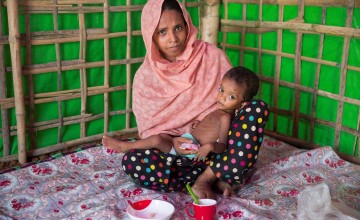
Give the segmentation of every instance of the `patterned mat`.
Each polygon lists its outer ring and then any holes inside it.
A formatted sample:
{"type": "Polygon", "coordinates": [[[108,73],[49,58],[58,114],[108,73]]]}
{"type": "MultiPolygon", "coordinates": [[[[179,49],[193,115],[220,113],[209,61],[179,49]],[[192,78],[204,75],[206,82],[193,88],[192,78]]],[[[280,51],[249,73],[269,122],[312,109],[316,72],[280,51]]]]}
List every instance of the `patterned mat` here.
{"type": "MultiPolygon", "coordinates": [[[[3,171],[0,175],[0,219],[128,219],[126,209],[129,203],[144,199],[156,199],[165,200],[173,204],[176,211],[171,219],[188,219],[185,208],[193,201],[189,195],[182,193],[163,193],[142,188],[131,181],[123,171],[121,165],[122,154],[108,150],[102,146],[88,146],[66,155],[58,155],[41,162],[28,164],[21,168],[3,171]]],[[[342,209],[356,217],[360,216],[360,166],[349,163],[339,158],[330,146],[312,150],[301,150],[266,136],[260,151],[256,170],[249,183],[238,190],[236,196],[228,198],[218,195],[216,199],[218,203],[216,219],[296,219],[298,198],[301,191],[308,187],[323,183],[329,187],[332,202],[341,205],[342,209]]]]}

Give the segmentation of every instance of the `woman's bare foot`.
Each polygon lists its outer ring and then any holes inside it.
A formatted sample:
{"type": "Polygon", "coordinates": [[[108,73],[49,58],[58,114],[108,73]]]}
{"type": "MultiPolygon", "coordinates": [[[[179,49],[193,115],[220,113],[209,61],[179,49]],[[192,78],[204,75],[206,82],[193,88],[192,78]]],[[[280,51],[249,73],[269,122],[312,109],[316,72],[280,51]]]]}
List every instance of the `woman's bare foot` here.
{"type": "Polygon", "coordinates": [[[123,153],[128,152],[126,151],[130,150],[129,142],[117,140],[117,139],[104,135],[102,139],[102,143],[106,148],[110,149],[123,153]]]}
{"type": "Polygon", "coordinates": [[[232,187],[229,183],[222,181],[219,180],[214,183],[214,187],[221,193],[222,193],[223,196],[228,197],[234,195],[234,191],[232,187]]]}
{"type": "Polygon", "coordinates": [[[209,166],[207,168],[197,179],[192,187],[192,190],[197,197],[201,199],[205,198],[214,199],[214,195],[212,191],[212,185],[215,180],[216,180],[216,176],[215,176],[209,166]]]}

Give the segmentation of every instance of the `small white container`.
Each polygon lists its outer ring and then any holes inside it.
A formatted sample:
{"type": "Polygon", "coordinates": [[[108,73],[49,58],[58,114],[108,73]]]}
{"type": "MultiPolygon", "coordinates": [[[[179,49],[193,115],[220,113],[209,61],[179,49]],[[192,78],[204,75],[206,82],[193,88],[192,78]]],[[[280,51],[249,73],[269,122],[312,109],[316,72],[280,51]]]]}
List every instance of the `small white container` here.
{"type": "Polygon", "coordinates": [[[135,220],[169,220],[172,216],[175,210],[174,206],[170,203],[162,200],[156,200],[146,199],[148,200],[143,200],[135,202],[131,204],[127,207],[126,211],[130,219],[135,220]]]}

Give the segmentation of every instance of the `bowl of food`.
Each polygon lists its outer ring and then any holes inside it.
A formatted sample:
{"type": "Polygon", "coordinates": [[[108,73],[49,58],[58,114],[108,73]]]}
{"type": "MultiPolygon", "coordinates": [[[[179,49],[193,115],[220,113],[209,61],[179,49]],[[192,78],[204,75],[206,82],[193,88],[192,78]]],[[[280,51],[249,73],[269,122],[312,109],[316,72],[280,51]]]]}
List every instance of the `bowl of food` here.
{"type": "Polygon", "coordinates": [[[135,202],[131,204],[127,207],[126,211],[130,219],[135,220],[169,220],[172,216],[175,210],[174,206],[170,203],[166,201],[161,200],[157,200],[148,199],[135,202]]]}

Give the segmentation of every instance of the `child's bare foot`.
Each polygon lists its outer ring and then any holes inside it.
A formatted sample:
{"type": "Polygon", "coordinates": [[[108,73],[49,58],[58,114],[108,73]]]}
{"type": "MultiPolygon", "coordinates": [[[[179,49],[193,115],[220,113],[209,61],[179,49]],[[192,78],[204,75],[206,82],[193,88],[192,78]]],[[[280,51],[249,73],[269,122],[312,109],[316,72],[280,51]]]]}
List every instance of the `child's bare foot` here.
{"type": "Polygon", "coordinates": [[[215,176],[209,166],[197,179],[192,187],[192,189],[194,193],[197,197],[201,199],[205,198],[214,199],[214,195],[212,191],[212,185],[214,181],[215,179],[216,181],[216,176],[215,176]]]}
{"type": "Polygon", "coordinates": [[[106,148],[110,149],[123,153],[127,152],[129,149],[128,143],[129,145],[129,143],[125,141],[121,141],[111,137],[104,135],[102,139],[102,143],[106,148]]]}
{"type": "Polygon", "coordinates": [[[223,196],[228,197],[234,195],[234,191],[232,187],[229,183],[222,181],[219,180],[214,183],[214,187],[221,193],[222,193],[223,196]]]}

